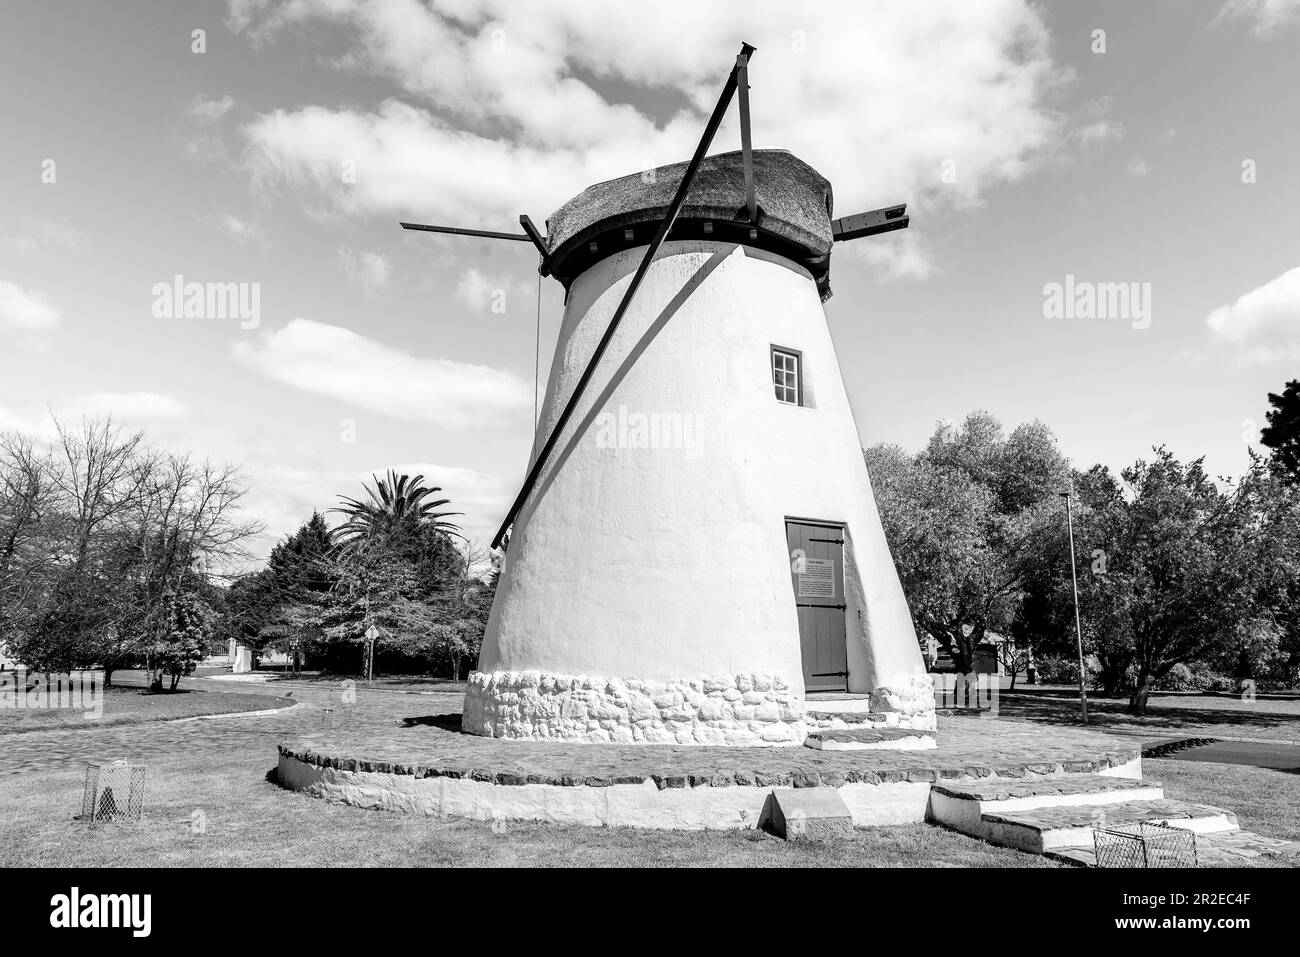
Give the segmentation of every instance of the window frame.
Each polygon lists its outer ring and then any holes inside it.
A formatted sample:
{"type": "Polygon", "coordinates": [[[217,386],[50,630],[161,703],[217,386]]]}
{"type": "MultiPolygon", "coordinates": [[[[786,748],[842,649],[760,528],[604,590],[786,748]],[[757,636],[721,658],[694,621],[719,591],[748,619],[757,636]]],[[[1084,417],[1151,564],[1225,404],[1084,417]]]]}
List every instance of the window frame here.
{"type": "MultiPolygon", "coordinates": [[[[769,380],[774,389],[774,397],[778,403],[799,407],[804,407],[804,382],[803,357],[801,351],[793,348],[771,344],[769,355],[769,380]],[[794,360],[795,392],[795,401],[790,401],[775,395],[775,389],[777,385],[775,378],[776,369],[776,359],[778,354],[794,360]]],[[[782,384],[780,388],[789,390],[789,386],[782,384]]],[[[788,370],[783,368],[781,371],[788,374],[788,370]]]]}

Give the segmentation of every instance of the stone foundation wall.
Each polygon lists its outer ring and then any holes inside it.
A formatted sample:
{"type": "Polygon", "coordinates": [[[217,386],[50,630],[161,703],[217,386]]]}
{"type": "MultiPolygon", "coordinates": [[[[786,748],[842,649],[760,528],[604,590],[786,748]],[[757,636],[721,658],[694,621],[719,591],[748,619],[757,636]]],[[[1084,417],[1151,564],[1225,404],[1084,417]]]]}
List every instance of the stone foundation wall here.
{"type": "Polygon", "coordinates": [[[928,675],[918,675],[896,685],[878,687],[871,692],[871,710],[898,716],[897,726],[910,729],[932,731],[936,729],[934,680],[928,675]]]}
{"type": "MultiPolygon", "coordinates": [[[[564,740],[589,742],[745,746],[799,745],[814,724],[805,718],[805,704],[781,673],[722,674],[657,683],[631,679],[530,672],[471,672],[461,726],[466,732],[491,737],[564,740]]],[[[872,710],[887,713],[889,726],[931,731],[935,729],[934,693],[929,677],[919,677],[899,686],[879,689],[871,697],[872,710]]]]}
{"type": "Polygon", "coordinates": [[[678,744],[745,746],[800,745],[806,733],[803,700],[791,691],[788,680],[783,675],[767,673],[723,674],[658,683],[629,679],[553,674],[536,671],[475,673],[469,677],[462,722],[464,731],[485,736],[615,743],[678,744]]]}

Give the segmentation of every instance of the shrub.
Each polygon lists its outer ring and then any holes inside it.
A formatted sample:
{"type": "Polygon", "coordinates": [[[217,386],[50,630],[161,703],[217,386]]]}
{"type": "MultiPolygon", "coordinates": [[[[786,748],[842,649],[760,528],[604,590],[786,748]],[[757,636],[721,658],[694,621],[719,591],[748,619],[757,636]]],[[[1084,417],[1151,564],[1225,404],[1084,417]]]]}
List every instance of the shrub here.
{"type": "Polygon", "coordinates": [[[1077,685],[1079,677],[1078,661],[1066,658],[1045,657],[1036,660],[1037,678],[1038,682],[1048,684],[1077,685]]]}
{"type": "Polygon", "coordinates": [[[1153,689],[1159,691],[1174,691],[1181,692],[1197,690],[1203,687],[1203,682],[1186,664],[1178,663],[1171,667],[1167,673],[1153,683],[1153,689]]]}

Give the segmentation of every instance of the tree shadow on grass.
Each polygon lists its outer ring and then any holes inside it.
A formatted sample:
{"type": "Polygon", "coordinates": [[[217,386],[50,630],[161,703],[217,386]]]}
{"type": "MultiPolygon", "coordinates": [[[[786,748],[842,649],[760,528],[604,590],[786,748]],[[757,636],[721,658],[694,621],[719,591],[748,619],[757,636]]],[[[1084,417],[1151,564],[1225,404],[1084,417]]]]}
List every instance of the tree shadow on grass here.
{"type": "MultiPolygon", "coordinates": [[[[1103,728],[1107,725],[1137,725],[1152,731],[1180,730],[1190,725],[1215,726],[1235,726],[1237,730],[1286,730],[1292,738],[1300,738],[1300,715],[1242,709],[1236,710],[1208,707],[1175,707],[1149,704],[1144,716],[1138,717],[1125,713],[1127,699],[1106,699],[1089,696],[1090,724],[1103,728]]],[[[1003,694],[999,702],[999,716],[1047,724],[1064,725],[1080,725],[1077,699],[1066,696],[1015,696],[1003,694]]]]}
{"type": "Polygon", "coordinates": [[[403,718],[401,722],[403,728],[410,728],[424,726],[434,727],[447,731],[459,733],[462,729],[461,725],[462,717],[461,713],[454,713],[403,718]]]}

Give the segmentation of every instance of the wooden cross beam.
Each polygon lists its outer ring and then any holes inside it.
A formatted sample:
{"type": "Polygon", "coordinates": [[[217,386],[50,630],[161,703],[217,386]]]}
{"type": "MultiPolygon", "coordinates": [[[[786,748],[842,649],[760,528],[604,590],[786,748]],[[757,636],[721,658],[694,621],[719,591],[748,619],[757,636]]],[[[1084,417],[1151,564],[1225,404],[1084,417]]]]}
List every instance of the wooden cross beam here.
{"type": "Polygon", "coordinates": [[[539,272],[543,277],[551,273],[551,256],[546,240],[527,214],[520,216],[520,223],[525,232],[520,233],[510,233],[459,227],[402,222],[398,223],[404,229],[422,231],[533,243],[541,257],[539,272]]]}
{"type": "Polygon", "coordinates": [[[904,228],[909,225],[910,218],[906,214],[906,204],[900,204],[836,219],[832,223],[833,241],[845,241],[904,228]]]}

